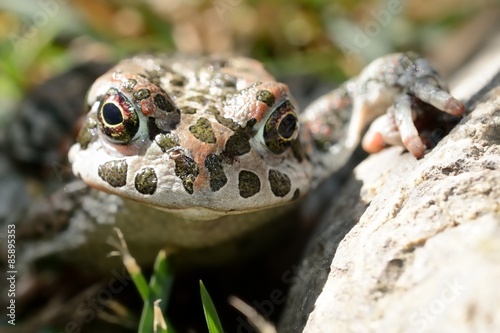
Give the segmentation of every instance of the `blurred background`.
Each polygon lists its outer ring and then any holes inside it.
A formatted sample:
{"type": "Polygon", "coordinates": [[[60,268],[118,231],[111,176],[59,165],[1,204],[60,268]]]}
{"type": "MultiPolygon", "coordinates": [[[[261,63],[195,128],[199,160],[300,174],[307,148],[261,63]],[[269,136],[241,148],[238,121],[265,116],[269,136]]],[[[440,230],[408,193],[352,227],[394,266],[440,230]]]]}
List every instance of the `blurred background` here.
{"type": "Polygon", "coordinates": [[[111,63],[130,54],[149,51],[196,53],[233,52],[250,56],[262,60],[277,77],[310,75],[332,82],[339,82],[359,72],[361,68],[376,57],[399,50],[414,50],[431,57],[439,69],[448,73],[465,60],[498,18],[496,11],[498,0],[422,0],[416,1],[394,0],[341,0],[337,1],[315,0],[290,1],[282,0],[148,0],[144,1],[92,0],[38,0],[34,1],[1,1],[0,7],[0,121],[5,118],[10,107],[20,100],[27,89],[82,62],[93,61],[111,63]]]}

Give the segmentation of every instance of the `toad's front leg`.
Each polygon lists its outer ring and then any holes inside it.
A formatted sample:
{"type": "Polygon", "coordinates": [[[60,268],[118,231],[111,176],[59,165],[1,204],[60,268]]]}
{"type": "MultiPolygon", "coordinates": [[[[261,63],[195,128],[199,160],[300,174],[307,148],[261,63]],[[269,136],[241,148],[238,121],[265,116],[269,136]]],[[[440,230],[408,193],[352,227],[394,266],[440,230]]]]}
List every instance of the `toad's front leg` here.
{"type": "Polygon", "coordinates": [[[362,141],[362,145],[365,150],[372,153],[379,151],[387,145],[401,145],[407,148],[415,157],[419,158],[424,155],[425,146],[414,124],[416,118],[429,110],[429,106],[455,116],[461,116],[464,112],[464,105],[449,94],[444,81],[426,59],[421,58],[413,53],[403,53],[389,55],[376,60],[366,67],[358,77],[347,83],[347,90],[352,100],[352,117],[347,135],[347,146],[355,146],[359,141],[360,133],[367,124],[372,123],[362,141]]]}

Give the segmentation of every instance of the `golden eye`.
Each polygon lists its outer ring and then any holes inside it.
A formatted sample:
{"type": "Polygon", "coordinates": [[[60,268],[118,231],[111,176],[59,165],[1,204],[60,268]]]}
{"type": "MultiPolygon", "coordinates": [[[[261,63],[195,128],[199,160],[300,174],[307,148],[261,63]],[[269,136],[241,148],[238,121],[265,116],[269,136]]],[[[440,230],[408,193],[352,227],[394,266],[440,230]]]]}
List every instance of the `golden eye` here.
{"type": "Polygon", "coordinates": [[[289,101],[285,101],[271,114],[265,125],[263,134],[265,143],[269,150],[277,154],[284,152],[287,148],[291,146],[292,141],[297,137],[298,129],[299,129],[297,116],[296,115],[293,106],[289,101]]]}
{"type": "Polygon", "coordinates": [[[103,99],[97,114],[99,128],[104,135],[108,138],[110,142],[120,144],[126,144],[132,140],[136,134],[139,128],[139,119],[134,106],[127,100],[125,96],[115,89],[110,89],[103,99]]]}

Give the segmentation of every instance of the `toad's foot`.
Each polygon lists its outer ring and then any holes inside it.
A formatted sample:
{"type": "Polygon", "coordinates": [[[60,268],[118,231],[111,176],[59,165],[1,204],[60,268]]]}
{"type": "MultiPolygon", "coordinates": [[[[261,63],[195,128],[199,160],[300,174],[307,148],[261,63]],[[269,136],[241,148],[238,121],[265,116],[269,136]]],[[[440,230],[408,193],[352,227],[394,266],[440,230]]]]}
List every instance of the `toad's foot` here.
{"type": "Polygon", "coordinates": [[[375,118],[362,141],[363,148],[370,153],[378,152],[387,145],[400,145],[405,147],[417,158],[422,157],[426,148],[414,123],[419,118],[424,117],[430,108],[439,110],[454,116],[461,116],[464,112],[465,108],[463,104],[449,94],[443,80],[431,66],[428,61],[410,53],[392,55],[378,59],[368,66],[355,81],[353,97],[353,118],[350,125],[348,143],[355,144],[363,127],[375,118]],[[423,103],[428,105],[422,107],[423,103]]]}

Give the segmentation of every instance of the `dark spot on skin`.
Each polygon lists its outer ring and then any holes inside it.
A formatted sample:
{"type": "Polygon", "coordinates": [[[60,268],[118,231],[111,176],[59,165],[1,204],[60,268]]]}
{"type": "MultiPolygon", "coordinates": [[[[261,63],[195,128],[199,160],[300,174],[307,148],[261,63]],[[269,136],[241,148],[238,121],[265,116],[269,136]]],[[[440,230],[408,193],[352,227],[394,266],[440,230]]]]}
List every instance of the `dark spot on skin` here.
{"type": "Polygon", "coordinates": [[[226,143],[224,153],[232,157],[239,156],[243,155],[247,153],[251,150],[251,146],[249,142],[249,138],[248,134],[244,132],[239,131],[235,133],[230,137],[229,137],[226,143]]]}
{"type": "Polygon", "coordinates": [[[198,166],[193,159],[187,156],[180,150],[171,154],[175,162],[175,172],[176,176],[180,178],[185,189],[189,194],[193,194],[194,190],[194,182],[196,178],[199,174],[199,170],[198,166]]]}
{"type": "Polygon", "coordinates": [[[235,88],[236,86],[237,79],[233,76],[228,74],[222,73],[215,73],[210,83],[212,86],[216,87],[235,88]]]}
{"type": "Polygon", "coordinates": [[[77,137],[77,141],[80,145],[83,150],[87,149],[88,146],[95,134],[95,129],[97,125],[97,122],[95,114],[94,115],[88,118],[81,128],[79,132],[77,137]]]}
{"type": "Polygon", "coordinates": [[[225,126],[234,131],[237,131],[240,127],[237,123],[232,120],[233,119],[223,117],[220,113],[218,109],[212,106],[208,107],[207,111],[215,116],[216,120],[222,125],[225,126]]]}
{"type": "Polygon", "coordinates": [[[201,95],[196,95],[198,96],[193,96],[185,100],[188,101],[197,103],[201,105],[205,105],[210,101],[207,98],[201,95]]]}
{"type": "Polygon", "coordinates": [[[155,191],[157,187],[157,177],[155,172],[153,168],[143,168],[136,174],[135,179],[135,187],[137,191],[143,194],[152,195],[155,191]]]}
{"type": "Polygon", "coordinates": [[[207,113],[215,115],[213,116],[217,115],[220,115],[219,109],[215,106],[213,105],[209,105],[205,111],[207,113]]]}
{"type": "Polygon", "coordinates": [[[212,70],[218,70],[222,68],[227,66],[228,64],[227,60],[223,59],[212,59],[207,62],[207,66],[212,70]]]}
{"type": "Polygon", "coordinates": [[[170,79],[170,84],[174,86],[182,87],[186,84],[187,80],[186,78],[178,74],[174,74],[170,79]]]}
{"type": "Polygon", "coordinates": [[[287,175],[280,172],[281,171],[271,169],[269,171],[268,178],[272,191],[275,196],[282,197],[286,196],[290,192],[291,188],[291,183],[290,179],[287,175]]]}
{"type": "Polygon", "coordinates": [[[180,124],[181,118],[180,110],[179,109],[175,109],[175,111],[171,113],[169,113],[169,125],[170,130],[172,130],[176,129],[179,124],[180,124]]]}
{"type": "Polygon", "coordinates": [[[173,73],[173,71],[171,67],[164,64],[159,64],[158,67],[161,71],[161,72],[165,74],[168,73],[173,73]]]}
{"type": "Polygon", "coordinates": [[[239,174],[238,179],[238,184],[240,195],[241,197],[246,198],[252,197],[260,191],[260,180],[258,176],[254,173],[249,171],[242,170],[239,174]]]}
{"type": "Polygon", "coordinates": [[[148,136],[151,141],[153,141],[158,134],[162,132],[157,126],[154,117],[148,117],[147,128],[148,126],[148,136]]]}
{"type": "Polygon", "coordinates": [[[156,94],[154,98],[154,102],[157,107],[162,110],[167,112],[171,112],[175,110],[175,108],[164,96],[160,94],[156,94]]]}
{"type": "Polygon", "coordinates": [[[264,103],[269,107],[273,106],[275,102],[275,97],[270,91],[266,90],[259,90],[256,95],[256,99],[264,103]]]}
{"type": "Polygon", "coordinates": [[[193,107],[187,106],[185,107],[181,107],[180,111],[182,112],[180,113],[187,114],[195,114],[197,111],[197,109],[193,107]]]}
{"type": "MultiPolygon", "coordinates": [[[[204,87],[200,86],[201,87],[197,87],[195,91],[200,95],[197,96],[204,96],[212,94],[210,93],[210,89],[208,87],[204,87]]],[[[209,100],[208,98],[207,101],[209,100]]]]}
{"type": "Polygon", "coordinates": [[[109,161],[103,164],[99,165],[98,170],[98,175],[105,181],[110,185],[114,187],[121,187],[126,185],[126,181],[128,166],[125,160],[117,160],[113,161],[109,161]]]}
{"type": "Polygon", "coordinates": [[[199,140],[206,143],[211,144],[216,143],[216,137],[210,122],[208,119],[201,117],[197,120],[196,124],[189,127],[189,130],[193,135],[195,137],[199,140]]]}
{"type": "Polygon", "coordinates": [[[151,93],[150,90],[146,89],[140,89],[133,93],[133,97],[137,100],[142,100],[147,98],[150,97],[151,93]]]}
{"type": "Polygon", "coordinates": [[[169,132],[167,133],[163,133],[156,136],[154,140],[157,145],[161,148],[163,152],[165,152],[170,149],[180,146],[179,138],[176,134],[169,132]]]}
{"type": "Polygon", "coordinates": [[[300,197],[300,190],[298,189],[297,188],[294,192],[292,199],[293,200],[291,201],[296,200],[300,197]]]}
{"type": "Polygon", "coordinates": [[[93,136],[93,134],[91,130],[87,127],[83,126],[80,130],[77,137],[77,141],[80,145],[83,150],[87,149],[89,144],[90,143],[93,136]]]}
{"type": "Polygon", "coordinates": [[[172,86],[169,91],[169,96],[171,96],[174,100],[178,98],[183,96],[185,92],[185,91],[183,88],[172,86]]]}
{"type": "Polygon", "coordinates": [[[219,114],[220,115],[219,109],[213,105],[209,105],[206,110],[205,112],[210,114],[215,115],[219,114]]]}
{"type": "Polygon", "coordinates": [[[227,127],[230,129],[234,130],[240,127],[239,126],[239,125],[231,119],[230,118],[226,118],[222,116],[219,114],[218,113],[215,117],[218,122],[222,125],[227,127]]]}
{"type": "Polygon", "coordinates": [[[414,72],[418,71],[418,66],[416,65],[416,61],[419,57],[416,53],[412,52],[406,52],[400,57],[399,62],[405,72],[414,72]]]}
{"type": "Polygon", "coordinates": [[[322,138],[314,138],[313,142],[316,149],[321,152],[327,152],[328,150],[331,145],[329,141],[322,138]]]}
{"type": "Polygon", "coordinates": [[[224,172],[222,163],[222,159],[220,156],[213,154],[209,154],[205,160],[205,166],[209,172],[210,176],[210,187],[213,192],[216,192],[226,184],[228,180],[224,172]]]}
{"type": "Polygon", "coordinates": [[[146,71],[147,75],[147,80],[151,83],[159,87],[161,82],[161,78],[164,74],[164,71],[160,70],[153,70],[151,71],[146,71]]]}
{"type": "Polygon", "coordinates": [[[251,118],[250,121],[249,119],[245,125],[245,129],[250,130],[252,130],[254,125],[258,122],[257,121],[255,118],[251,118]]]}
{"type": "Polygon", "coordinates": [[[244,128],[238,127],[235,132],[226,142],[225,149],[223,153],[224,157],[227,158],[229,163],[233,161],[236,156],[240,156],[246,154],[251,150],[251,146],[249,142],[250,138],[254,135],[253,127],[257,121],[253,118],[249,120],[244,128]]]}
{"type": "Polygon", "coordinates": [[[123,89],[124,89],[130,92],[133,91],[134,87],[136,86],[137,82],[135,79],[127,79],[123,84],[123,89]]]}

